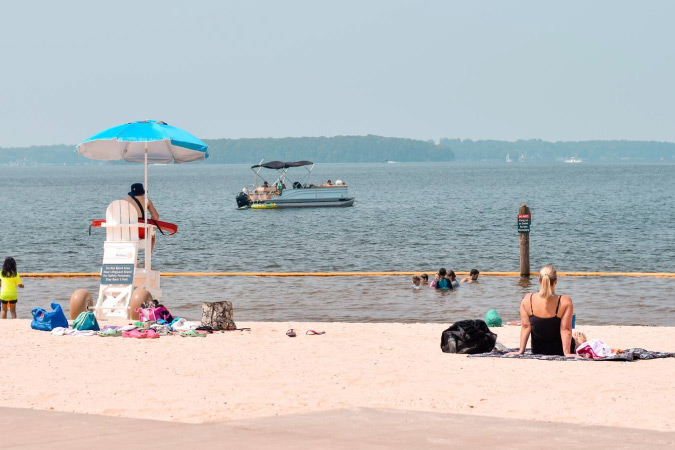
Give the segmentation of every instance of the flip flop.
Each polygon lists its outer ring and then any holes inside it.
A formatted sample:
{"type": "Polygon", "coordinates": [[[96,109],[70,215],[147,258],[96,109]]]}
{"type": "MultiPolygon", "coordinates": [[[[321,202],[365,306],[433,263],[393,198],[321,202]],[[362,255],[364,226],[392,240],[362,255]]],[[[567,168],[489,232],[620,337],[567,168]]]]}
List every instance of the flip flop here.
{"type": "Polygon", "coordinates": [[[181,332],[180,335],[182,337],[206,337],[206,334],[203,334],[198,332],[194,330],[190,330],[186,332],[181,332]]]}
{"type": "Polygon", "coordinates": [[[143,339],[147,337],[147,332],[134,329],[135,330],[127,331],[123,332],[122,336],[126,338],[132,338],[143,339]]]}
{"type": "Polygon", "coordinates": [[[289,329],[286,333],[287,336],[292,337],[296,337],[297,335],[294,329],[289,329]]]}
{"type": "Polygon", "coordinates": [[[100,330],[97,334],[102,337],[117,337],[122,335],[122,332],[114,328],[108,328],[101,331],[100,330]]]}
{"type": "Polygon", "coordinates": [[[306,334],[309,335],[321,335],[325,334],[325,331],[322,331],[318,332],[314,330],[307,330],[306,334]]]}

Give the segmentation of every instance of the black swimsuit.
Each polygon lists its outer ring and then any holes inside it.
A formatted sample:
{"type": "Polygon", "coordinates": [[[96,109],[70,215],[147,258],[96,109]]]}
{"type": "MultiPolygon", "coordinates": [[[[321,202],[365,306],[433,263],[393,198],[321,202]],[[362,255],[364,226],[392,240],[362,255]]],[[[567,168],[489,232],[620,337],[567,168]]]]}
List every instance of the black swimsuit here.
{"type": "MultiPolygon", "coordinates": [[[[561,296],[559,296],[555,316],[550,318],[541,318],[534,315],[532,303],[532,293],[530,299],[531,309],[532,313],[529,318],[532,327],[531,338],[532,354],[551,355],[555,355],[564,356],[562,340],[560,330],[561,319],[557,316],[559,311],[561,296]]],[[[575,345],[574,339],[572,337],[570,351],[574,351],[575,345]]]]}

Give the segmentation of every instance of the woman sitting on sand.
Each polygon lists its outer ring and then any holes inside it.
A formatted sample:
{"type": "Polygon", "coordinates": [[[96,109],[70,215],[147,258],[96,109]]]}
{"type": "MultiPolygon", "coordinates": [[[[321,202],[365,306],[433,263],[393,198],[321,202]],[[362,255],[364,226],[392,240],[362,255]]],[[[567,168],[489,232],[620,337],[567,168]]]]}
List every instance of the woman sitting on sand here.
{"type": "Polygon", "coordinates": [[[551,264],[541,268],[539,280],[541,287],[539,292],[526,295],[522,300],[520,306],[521,323],[520,350],[509,354],[523,354],[531,334],[531,346],[533,354],[552,355],[557,355],[569,357],[576,357],[576,343],[572,336],[571,322],[574,311],[571,297],[564,295],[555,295],[555,289],[557,282],[557,276],[556,269],[551,264]]]}

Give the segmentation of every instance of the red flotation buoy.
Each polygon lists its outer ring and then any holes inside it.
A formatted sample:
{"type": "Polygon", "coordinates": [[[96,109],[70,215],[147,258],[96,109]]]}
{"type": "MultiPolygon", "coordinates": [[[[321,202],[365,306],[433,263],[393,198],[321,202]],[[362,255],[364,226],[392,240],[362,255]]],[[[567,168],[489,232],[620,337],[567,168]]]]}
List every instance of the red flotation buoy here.
{"type": "MultiPolygon", "coordinates": [[[[178,226],[172,223],[150,219],[149,218],[148,224],[157,226],[156,227],[160,230],[162,234],[173,235],[178,231],[178,226]]],[[[102,227],[106,223],[106,219],[97,219],[95,220],[91,220],[91,223],[90,227],[102,227]]],[[[139,236],[142,240],[144,237],[144,229],[139,228],[139,236]],[[143,236],[140,235],[143,234],[143,236]]],[[[139,220],[139,224],[145,223],[143,220],[139,220]]]]}

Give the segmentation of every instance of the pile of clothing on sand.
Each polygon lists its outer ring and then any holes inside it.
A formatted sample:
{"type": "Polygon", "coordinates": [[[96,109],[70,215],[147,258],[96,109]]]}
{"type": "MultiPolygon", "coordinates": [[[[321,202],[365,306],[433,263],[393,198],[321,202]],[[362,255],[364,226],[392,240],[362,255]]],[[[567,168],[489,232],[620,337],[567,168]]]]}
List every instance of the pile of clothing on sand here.
{"type": "Polygon", "coordinates": [[[59,336],[68,335],[78,337],[94,336],[109,337],[120,337],[142,339],[155,339],[163,336],[178,335],[184,337],[203,337],[216,331],[212,328],[208,326],[202,326],[200,322],[189,321],[184,318],[175,318],[170,322],[160,319],[156,321],[147,321],[143,322],[139,321],[126,325],[117,326],[107,325],[98,331],[94,330],[80,330],[73,328],[57,327],[51,330],[51,334],[59,336]]]}

